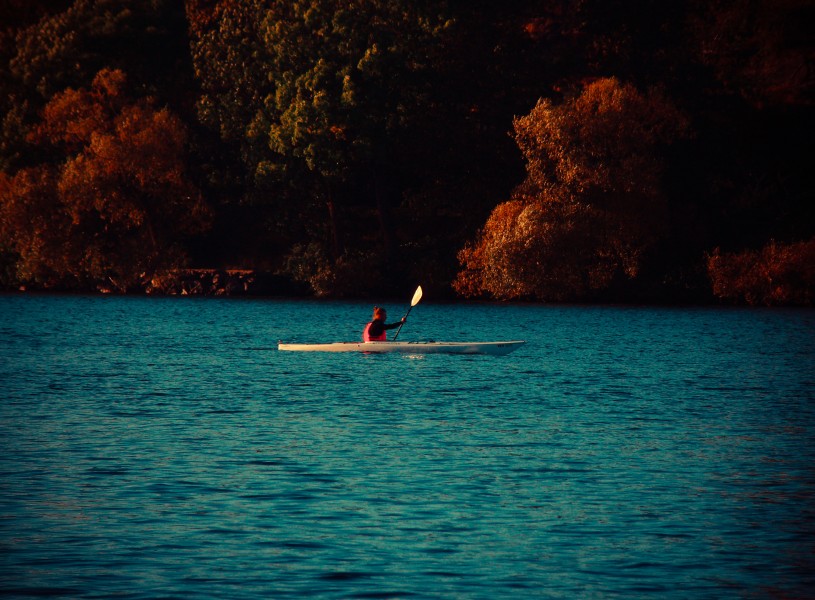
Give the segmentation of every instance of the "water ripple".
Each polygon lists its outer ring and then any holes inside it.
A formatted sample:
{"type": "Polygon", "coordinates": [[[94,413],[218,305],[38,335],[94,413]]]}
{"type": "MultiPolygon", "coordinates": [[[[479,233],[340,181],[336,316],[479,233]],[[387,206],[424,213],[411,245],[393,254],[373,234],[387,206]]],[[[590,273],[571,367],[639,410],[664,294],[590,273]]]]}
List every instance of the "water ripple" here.
{"type": "Polygon", "coordinates": [[[9,597],[122,598],[410,597],[431,598],[653,598],[806,598],[815,587],[811,539],[815,538],[815,319],[812,311],[422,305],[400,336],[443,337],[435,328],[455,317],[455,339],[527,338],[529,344],[509,357],[303,355],[275,352],[274,339],[310,340],[312,322],[333,323],[356,335],[370,307],[350,303],[0,296],[0,445],[0,595],[9,597]]]}

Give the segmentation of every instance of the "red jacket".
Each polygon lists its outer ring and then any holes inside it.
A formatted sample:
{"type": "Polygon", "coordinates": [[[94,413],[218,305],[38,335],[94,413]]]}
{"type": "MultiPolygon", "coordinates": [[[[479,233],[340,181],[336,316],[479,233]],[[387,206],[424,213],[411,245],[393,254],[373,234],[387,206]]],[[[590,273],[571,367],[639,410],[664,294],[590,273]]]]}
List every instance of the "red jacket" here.
{"type": "Polygon", "coordinates": [[[387,341],[387,337],[386,330],[395,328],[401,326],[401,321],[391,324],[386,324],[381,320],[375,320],[368,323],[363,331],[362,338],[364,342],[377,341],[387,341]]]}
{"type": "MultiPolygon", "coordinates": [[[[376,336],[372,336],[370,331],[372,326],[378,321],[372,321],[367,324],[363,332],[362,338],[364,342],[379,341],[387,341],[387,336],[386,331],[383,326],[381,329],[381,334],[376,336]]],[[[374,329],[379,329],[378,327],[374,329]]]]}

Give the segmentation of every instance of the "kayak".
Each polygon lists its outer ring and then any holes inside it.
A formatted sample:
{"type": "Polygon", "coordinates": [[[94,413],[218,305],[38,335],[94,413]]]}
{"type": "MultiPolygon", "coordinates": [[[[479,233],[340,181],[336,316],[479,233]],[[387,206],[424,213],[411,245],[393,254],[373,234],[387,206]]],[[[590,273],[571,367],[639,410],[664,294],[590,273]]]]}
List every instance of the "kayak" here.
{"type": "Polygon", "coordinates": [[[279,343],[278,350],[283,351],[318,352],[356,352],[379,353],[431,354],[439,353],[456,354],[476,354],[505,355],[515,350],[525,343],[524,341],[468,342],[406,342],[381,341],[377,342],[340,342],[321,344],[305,344],[279,343]]]}

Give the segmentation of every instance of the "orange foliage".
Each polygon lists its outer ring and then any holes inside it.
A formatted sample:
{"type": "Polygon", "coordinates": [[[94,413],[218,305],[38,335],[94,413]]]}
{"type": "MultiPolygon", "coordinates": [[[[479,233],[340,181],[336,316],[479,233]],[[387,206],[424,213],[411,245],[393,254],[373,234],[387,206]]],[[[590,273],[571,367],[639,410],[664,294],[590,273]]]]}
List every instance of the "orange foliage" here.
{"type": "Polygon", "coordinates": [[[198,36],[202,35],[225,14],[241,12],[242,8],[242,3],[231,0],[185,0],[185,10],[190,30],[191,36],[198,36]]]}
{"type": "Polygon", "coordinates": [[[643,95],[633,85],[622,83],[615,78],[606,78],[587,83],[580,95],[557,107],[549,100],[541,99],[528,115],[514,119],[515,138],[527,162],[528,182],[542,190],[556,186],[573,197],[594,189],[604,193],[634,193],[639,196],[655,196],[659,194],[660,165],[653,152],[657,146],[686,135],[688,120],[656,90],[643,95]]]}
{"type": "Polygon", "coordinates": [[[815,301],[815,238],[809,241],[792,244],[780,244],[773,241],[759,251],[748,250],[737,253],[722,253],[717,248],[708,259],[708,272],[715,295],[719,298],[744,302],[750,305],[812,305],[815,301]]]}
{"type": "Polygon", "coordinates": [[[498,205],[491,214],[477,244],[465,246],[458,255],[462,268],[453,284],[454,289],[460,294],[467,297],[479,296],[486,291],[497,294],[499,289],[512,298],[523,295],[513,277],[501,278],[500,273],[509,273],[499,259],[507,254],[500,256],[495,252],[502,246],[512,244],[508,238],[516,231],[515,225],[524,207],[521,201],[510,201],[498,205]]]}
{"type": "Polygon", "coordinates": [[[502,299],[527,298],[559,301],[581,299],[596,291],[606,289],[618,277],[633,279],[638,275],[643,258],[666,226],[666,208],[660,185],[662,169],[658,156],[658,147],[686,134],[687,120],[657,92],[639,93],[634,87],[612,78],[590,82],[580,95],[557,107],[550,100],[541,100],[527,116],[515,119],[515,138],[527,162],[527,179],[514,193],[514,199],[495,208],[476,243],[468,246],[458,256],[463,268],[453,287],[465,297],[486,294],[502,299]]]}
{"type": "Polygon", "coordinates": [[[76,90],[69,88],[53,97],[43,111],[43,120],[29,137],[32,142],[43,144],[64,145],[67,152],[77,152],[90,142],[94,133],[108,128],[111,120],[123,107],[125,100],[124,96],[125,74],[118,70],[104,69],[98,73],[94,79],[90,90],[76,90]]]}
{"type": "Polygon", "coordinates": [[[57,274],[66,269],[66,253],[61,245],[70,226],[70,221],[62,211],[60,201],[52,192],[56,183],[56,171],[46,167],[24,169],[12,177],[0,172],[0,248],[14,253],[18,258],[16,265],[17,275],[20,280],[40,283],[47,286],[59,278],[57,274]]]}
{"type": "Polygon", "coordinates": [[[125,76],[121,71],[102,70],[88,90],[67,90],[55,96],[43,112],[43,120],[31,140],[60,147],[67,156],[60,166],[23,170],[3,186],[0,220],[5,245],[18,257],[19,279],[47,285],[96,282],[100,287],[113,285],[122,292],[139,286],[156,272],[182,264],[184,259],[179,240],[185,235],[200,232],[208,226],[209,212],[199,192],[185,174],[186,131],[180,120],[167,109],[156,109],[149,99],[131,100],[124,94],[125,76]]]}

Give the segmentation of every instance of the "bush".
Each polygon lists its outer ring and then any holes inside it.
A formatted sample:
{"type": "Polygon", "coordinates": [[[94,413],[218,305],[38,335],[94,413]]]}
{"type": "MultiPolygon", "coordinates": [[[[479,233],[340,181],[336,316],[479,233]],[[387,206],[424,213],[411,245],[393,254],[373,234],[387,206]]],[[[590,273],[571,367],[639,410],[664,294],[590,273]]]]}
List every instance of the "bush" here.
{"type": "Polygon", "coordinates": [[[754,305],[788,305],[811,306],[815,297],[815,238],[809,241],[791,244],[780,244],[772,241],[759,251],[747,250],[736,253],[723,253],[717,248],[708,258],[708,271],[714,295],[719,298],[754,305]]]}

